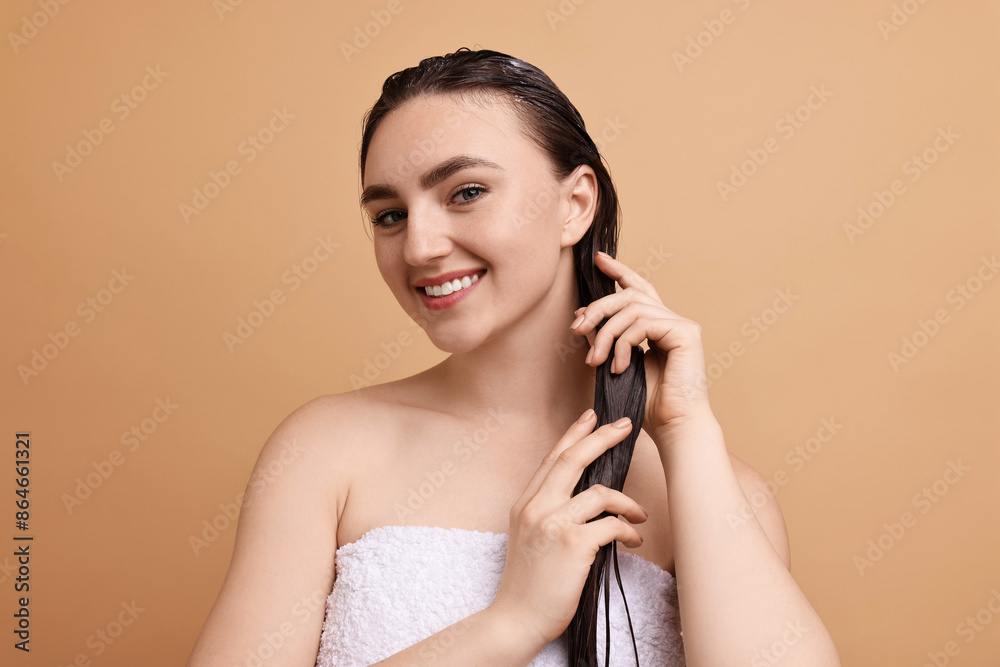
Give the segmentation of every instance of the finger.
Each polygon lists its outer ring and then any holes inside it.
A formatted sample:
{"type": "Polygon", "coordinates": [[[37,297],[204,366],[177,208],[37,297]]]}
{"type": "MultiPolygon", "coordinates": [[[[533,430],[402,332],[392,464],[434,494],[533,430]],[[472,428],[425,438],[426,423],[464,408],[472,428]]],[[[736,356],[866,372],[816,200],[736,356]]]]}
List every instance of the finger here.
{"type": "Polygon", "coordinates": [[[554,504],[571,496],[585,468],[600,455],[622,441],[631,432],[632,424],[628,418],[623,418],[612,424],[605,424],[575,444],[561,451],[556,457],[541,483],[536,495],[546,494],[554,504]]]}
{"type": "Polygon", "coordinates": [[[596,414],[589,408],[567,431],[554,447],[542,460],[541,464],[529,481],[516,506],[522,505],[534,496],[548,472],[554,464],[558,456],[569,447],[577,443],[592,432],[596,423],[596,414]]]}
{"type": "MultiPolygon", "coordinates": [[[[596,335],[592,328],[585,332],[576,332],[576,326],[571,325],[570,329],[575,331],[574,332],[585,336],[590,346],[593,346],[596,335]]],[[[586,311],[586,307],[580,307],[574,311],[574,325],[576,320],[576,319],[586,311]]]]}
{"type": "Polygon", "coordinates": [[[619,357],[619,364],[625,364],[611,368],[613,372],[622,372],[630,361],[631,347],[638,345],[647,338],[644,327],[652,327],[655,322],[672,319],[664,307],[645,304],[631,303],[622,310],[614,314],[597,333],[592,347],[594,353],[589,356],[587,363],[592,366],[598,366],[607,358],[616,339],[620,341],[624,332],[632,330],[632,334],[624,343],[619,342],[616,352],[619,357]]]}
{"type": "Polygon", "coordinates": [[[568,501],[563,511],[570,522],[581,524],[585,523],[605,512],[615,515],[622,515],[632,524],[645,522],[648,517],[648,513],[638,502],[621,492],[602,485],[598,484],[588,488],[575,496],[568,501]]]}
{"type": "MultiPolygon", "coordinates": [[[[649,341],[646,349],[653,349],[666,355],[675,348],[680,347],[683,343],[676,333],[677,328],[683,324],[684,320],[680,319],[664,318],[656,319],[638,318],[626,329],[620,333],[614,341],[614,349],[610,352],[613,356],[609,369],[611,373],[623,373],[632,362],[634,348],[639,347],[645,356],[645,351],[642,347],[643,341],[649,341]]],[[[603,356],[600,361],[591,360],[598,364],[603,362],[603,356]]]]}
{"type": "Polygon", "coordinates": [[[595,265],[606,275],[612,278],[624,288],[633,287],[653,298],[660,300],[659,296],[652,284],[635,271],[620,261],[601,251],[595,254],[595,265]]]}
{"type": "Polygon", "coordinates": [[[586,535],[588,540],[592,540],[597,546],[594,551],[595,555],[600,546],[608,544],[615,539],[630,548],[638,548],[643,542],[642,536],[635,527],[616,517],[606,517],[580,526],[580,530],[586,535]]]}
{"type": "Polygon", "coordinates": [[[572,332],[582,335],[594,330],[605,318],[609,319],[626,308],[631,304],[646,305],[656,308],[665,316],[681,318],[682,316],[665,306],[662,302],[632,288],[631,288],[597,299],[580,311],[582,318],[577,318],[570,327],[572,332]]]}
{"type": "Polygon", "coordinates": [[[577,326],[584,321],[579,317],[588,309],[585,307],[580,307],[573,311],[573,322],[569,327],[573,332],[579,336],[585,336],[588,342],[592,347],[594,344],[594,334],[593,330],[583,333],[576,330],[577,326]]]}

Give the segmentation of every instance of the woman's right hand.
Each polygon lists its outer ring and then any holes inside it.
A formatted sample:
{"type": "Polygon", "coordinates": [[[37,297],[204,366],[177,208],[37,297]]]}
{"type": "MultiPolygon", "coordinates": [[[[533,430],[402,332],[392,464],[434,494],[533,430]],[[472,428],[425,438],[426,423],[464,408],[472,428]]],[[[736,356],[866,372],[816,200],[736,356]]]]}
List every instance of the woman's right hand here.
{"type": "Polygon", "coordinates": [[[625,438],[633,426],[627,417],[593,431],[596,420],[593,410],[588,410],[565,434],[543,461],[510,511],[506,560],[499,588],[490,608],[511,623],[523,626],[527,633],[537,634],[539,649],[562,634],[576,613],[587,576],[600,547],[616,539],[632,549],[642,544],[642,538],[637,529],[616,515],[586,523],[603,512],[624,516],[632,524],[645,522],[649,514],[638,503],[622,493],[601,485],[595,485],[575,496],[573,492],[585,468],[601,454],[625,438]]]}

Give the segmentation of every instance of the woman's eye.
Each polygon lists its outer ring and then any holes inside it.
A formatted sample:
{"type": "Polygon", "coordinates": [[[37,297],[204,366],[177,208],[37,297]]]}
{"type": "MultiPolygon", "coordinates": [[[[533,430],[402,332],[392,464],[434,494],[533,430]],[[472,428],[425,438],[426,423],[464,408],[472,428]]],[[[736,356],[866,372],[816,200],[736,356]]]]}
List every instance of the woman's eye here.
{"type": "Polygon", "coordinates": [[[459,204],[467,203],[479,198],[486,190],[486,188],[478,185],[470,185],[462,188],[454,195],[453,199],[457,199],[459,204]]]}
{"type": "Polygon", "coordinates": [[[386,211],[374,217],[371,221],[373,225],[381,227],[389,227],[393,226],[399,222],[405,217],[404,211],[394,210],[389,211],[386,211]]]}

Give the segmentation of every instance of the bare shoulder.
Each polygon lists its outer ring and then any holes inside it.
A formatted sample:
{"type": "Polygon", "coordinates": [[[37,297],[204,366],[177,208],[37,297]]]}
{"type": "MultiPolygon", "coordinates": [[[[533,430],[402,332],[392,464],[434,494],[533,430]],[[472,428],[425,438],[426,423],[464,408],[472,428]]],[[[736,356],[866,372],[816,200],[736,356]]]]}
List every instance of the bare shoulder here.
{"type": "MultiPolygon", "coordinates": [[[[274,461],[286,461],[303,456],[310,464],[304,468],[311,474],[321,473],[327,487],[341,490],[339,496],[345,495],[352,472],[370,456],[375,448],[405,426],[401,417],[407,402],[407,396],[414,394],[414,384],[418,376],[392,382],[363,388],[343,393],[324,395],[311,399],[294,410],[279,423],[263,447],[258,465],[277,467],[274,461]]],[[[342,508],[342,496],[338,505],[342,508]]]]}
{"type": "Polygon", "coordinates": [[[365,396],[350,394],[316,397],[293,411],[278,424],[262,447],[243,494],[230,566],[218,597],[211,610],[187,664],[191,666],[236,664],[276,627],[295,628],[286,635],[279,658],[282,664],[314,664],[324,617],[324,600],[334,584],[337,525],[364,449],[363,424],[369,421],[365,396]]]}
{"type": "Polygon", "coordinates": [[[301,458],[308,464],[300,467],[301,476],[298,482],[307,481],[307,477],[316,476],[317,489],[330,494],[338,509],[342,509],[349,485],[352,470],[361,464],[379,438],[373,437],[385,415],[385,408],[391,406],[391,396],[383,389],[373,387],[344,393],[324,395],[311,399],[294,410],[280,422],[262,447],[257,467],[262,472],[283,467],[301,458]]]}
{"type": "Polygon", "coordinates": [[[729,457],[738,481],[757,519],[775,550],[787,568],[790,568],[790,547],[785,522],[778,501],[763,475],[753,466],[729,451],[729,457]]]}

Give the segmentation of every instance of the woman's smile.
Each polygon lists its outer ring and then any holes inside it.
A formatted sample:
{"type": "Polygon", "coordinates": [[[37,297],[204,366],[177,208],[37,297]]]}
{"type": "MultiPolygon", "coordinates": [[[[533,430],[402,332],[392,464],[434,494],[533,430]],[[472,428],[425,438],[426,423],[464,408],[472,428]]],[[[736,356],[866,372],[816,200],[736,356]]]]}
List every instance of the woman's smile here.
{"type": "Polygon", "coordinates": [[[453,272],[439,276],[418,281],[416,288],[425,306],[433,310],[442,310],[453,306],[470,295],[486,272],[486,268],[478,270],[453,272]]]}

